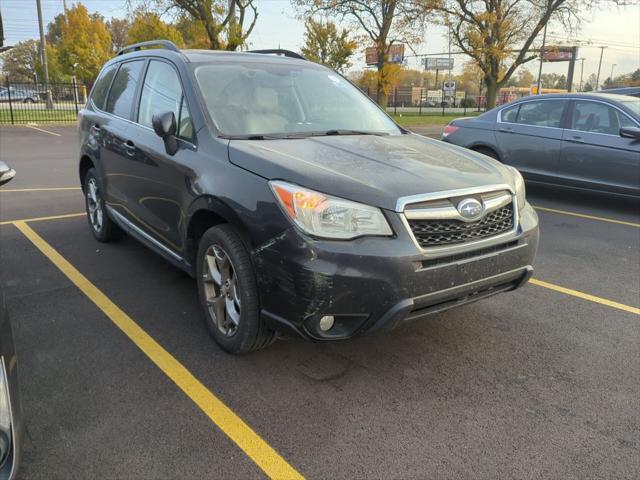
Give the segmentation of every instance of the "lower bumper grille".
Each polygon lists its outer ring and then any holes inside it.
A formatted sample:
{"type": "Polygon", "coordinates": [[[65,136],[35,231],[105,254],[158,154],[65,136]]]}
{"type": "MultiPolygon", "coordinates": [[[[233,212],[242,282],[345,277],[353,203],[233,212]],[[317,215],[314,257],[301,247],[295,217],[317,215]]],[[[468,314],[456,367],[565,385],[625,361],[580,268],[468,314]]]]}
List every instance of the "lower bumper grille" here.
{"type": "Polygon", "coordinates": [[[469,223],[458,220],[409,220],[409,226],[420,247],[425,248],[457,244],[491,237],[512,230],[514,226],[514,219],[513,204],[511,203],[490,213],[479,221],[469,223]]]}

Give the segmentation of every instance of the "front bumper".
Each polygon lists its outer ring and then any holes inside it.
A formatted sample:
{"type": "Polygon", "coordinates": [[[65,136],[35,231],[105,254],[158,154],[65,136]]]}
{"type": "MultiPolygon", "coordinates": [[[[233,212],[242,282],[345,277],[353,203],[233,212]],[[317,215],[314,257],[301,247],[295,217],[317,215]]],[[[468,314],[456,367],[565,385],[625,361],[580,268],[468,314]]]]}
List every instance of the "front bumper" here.
{"type": "Polygon", "coordinates": [[[388,218],[396,234],[394,238],[367,237],[349,241],[329,241],[312,239],[291,228],[261,247],[256,248],[252,255],[257,274],[263,317],[272,328],[296,333],[307,339],[322,340],[344,339],[367,333],[390,329],[407,320],[413,320],[498,293],[515,289],[526,283],[533,271],[532,265],[538,247],[538,222],[536,212],[527,204],[520,215],[519,224],[513,236],[502,238],[496,243],[443,256],[434,257],[417,248],[399,216],[391,214],[388,218]],[[333,314],[336,323],[328,332],[322,332],[318,326],[319,318],[333,314]]]}

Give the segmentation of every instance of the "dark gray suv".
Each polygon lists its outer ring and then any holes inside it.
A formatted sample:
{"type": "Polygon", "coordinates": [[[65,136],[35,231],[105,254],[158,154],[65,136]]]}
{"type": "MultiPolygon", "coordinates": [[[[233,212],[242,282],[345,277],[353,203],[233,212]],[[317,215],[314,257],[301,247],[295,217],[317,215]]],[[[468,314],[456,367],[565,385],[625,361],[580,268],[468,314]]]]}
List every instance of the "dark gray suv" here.
{"type": "Polygon", "coordinates": [[[341,75],[284,50],[236,53],[178,49],[167,41],[128,46],[104,66],[79,120],[80,174],[91,232],[100,241],[111,241],[126,231],[177,266],[195,276],[206,322],[213,337],[228,352],[243,353],[268,345],[278,332],[291,332],[311,340],[340,340],[379,330],[521,286],[529,279],[538,242],[538,217],[526,201],[523,180],[517,171],[483,155],[406,132],[341,75]]]}

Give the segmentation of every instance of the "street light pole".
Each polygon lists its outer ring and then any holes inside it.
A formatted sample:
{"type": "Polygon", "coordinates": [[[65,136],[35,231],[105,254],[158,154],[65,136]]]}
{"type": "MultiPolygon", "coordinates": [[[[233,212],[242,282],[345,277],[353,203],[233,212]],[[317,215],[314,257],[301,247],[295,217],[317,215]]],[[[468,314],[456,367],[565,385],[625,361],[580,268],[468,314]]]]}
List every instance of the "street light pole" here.
{"type": "Polygon", "coordinates": [[[596,83],[594,90],[598,90],[599,85],[599,81],[600,75],[604,49],[608,47],[605,46],[600,46],[602,47],[597,47],[601,49],[601,53],[598,67],[596,83]]]}
{"type": "Polygon", "coordinates": [[[36,0],[38,17],[39,24],[40,44],[40,48],[41,60],[43,67],[44,73],[44,77],[46,93],[46,109],[53,109],[53,104],[49,82],[49,76],[47,59],[43,20],[41,2],[41,0],[36,0]]]}
{"type": "Polygon", "coordinates": [[[583,57],[577,60],[581,61],[580,85],[579,90],[581,93],[583,90],[583,72],[584,62],[586,59],[587,58],[583,57]]]}

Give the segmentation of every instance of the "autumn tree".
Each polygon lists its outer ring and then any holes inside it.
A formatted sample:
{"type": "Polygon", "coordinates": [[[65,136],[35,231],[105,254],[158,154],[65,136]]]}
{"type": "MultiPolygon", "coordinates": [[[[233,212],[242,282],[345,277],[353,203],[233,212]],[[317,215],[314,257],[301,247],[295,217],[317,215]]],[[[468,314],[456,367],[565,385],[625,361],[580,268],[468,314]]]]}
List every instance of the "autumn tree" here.
{"type": "Polygon", "coordinates": [[[122,19],[118,18],[113,18],[106,22],[106,27],[111,37],[111,50],[115,53],[127,45],[129,30],[131,27],[131,22],[126,18],[122,19]]]}
{"type": "Polygon", "coordinates": [[[200,23],[204,29],[208,39],[208,48],[216,50],[224,49],[234,51],[246,44],[258,18],[257,0],[162,0],[163,4],[170,8],[188,16],[192,20],[200,23]]]}
{"type": "Polygon", "coordinates": [[[23,41],[18,43],[10,49],[4,52],[0,56],[2,59],[2,68],[3,74],[11,80],[17,82],[33,82],[37,80],[37,66],[39,59],[39,42],[34,39],[23,41]]]}
{"type": "MultiPolygon", "coordinates": [[[[497,93],[508,81],[519,66],[537,58],[539,53],[530,51],[534,42],[547,24],[552,21],[559,22],[569,29],[578,27],[582,12],[604,2],[596,0],[439,0],[434,8],[440,13],[442,22],[450,28],[453,43],[461,50],[472,58],[482,70],[487,91],[487,108],[495,106],[497,93]]],[[[610,0],[614,3],[623,3],[627,0],[610,0]]]]}
{"type": "Polygon", "coordinates": [[[164,22],[157,13],[139,9],[134,12],[133,20],[127,32],[127,44],[130,44],[159,39],[163,39],[171,41],[179,47],[182,47],[184,42],[182,36],[175,26],[164,22]]]}
{"type": "Polygon", "coordinates": [[[346,29],[339,30],[334,23],[328,20],[323,23],[321,20],[317,21],[310,17],[305,24],[305,45],[301,48],[302,53],[307,59],[324,65],[337,71],[342,72],[350,66],[349,58],[350,58],[357,46],[356,42],[349,38],[349,31],[346,29]]]}
{"type": "Polygon", "coordinates": [[[390,63],[388,53],[390,46],[396,43],[417,43],[422,40],[421,34],[431,0],[420,2],[413,0],[373,0],[369,1],[355,0],[291,0],[304,16],[312,16],[318,14],[329,16],[341,20],[348,19],[354,22],[357,27],[363,31],[366,38],[373,43],[377,53],[377,79],[376,86],[378,103],[385,108],[390,90],[390,81],[394,79],[387,75],[394,75],[396,69],[387,67],[390,63]]]}
{"type": "Polygon", "coordinates": [[[180,33],[187,48],[202,49],[208,49],[210,45],[207,33],[201,21],[190,18],[188,14],[180,14],[175,22],[175,27],[180,33]]]}
{"type": "Polygon", "coordinates": [[[57,45],[57,49],[60,61],[67,74],[74,74],[81,81],[92,81],[96,77],[103,65],[111,56],[111,37],[101,17],[89,15],[87,9],[80,3],[67,11],[66,20],[62,26],[62,35],[57,45]]]}

